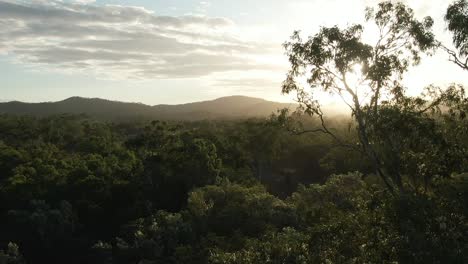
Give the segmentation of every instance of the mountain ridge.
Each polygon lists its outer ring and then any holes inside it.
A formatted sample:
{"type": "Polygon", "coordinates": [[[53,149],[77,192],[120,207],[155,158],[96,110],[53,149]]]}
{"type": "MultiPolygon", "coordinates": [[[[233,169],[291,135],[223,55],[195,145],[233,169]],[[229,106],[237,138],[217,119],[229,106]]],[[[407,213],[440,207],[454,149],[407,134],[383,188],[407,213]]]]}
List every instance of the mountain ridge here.
{"type": "Polygon", "coordinates": [[[51,102],[29,103],[17,101],[4,102],[0,103],[0,113],[7,114],[42,116],[47,116],[63,114],[84,114],[91,117],[108,120],[143,119],[184,120],[223,119],[241,118],[264,117],[269,115],[279,109],[296,107],[294,103],[284,103],[269,101],[264,99],[239,95],[222,97],[212,100],[171,105],[169,104],[147,105],[142,103],[115,101],[101,98],[89,98],[76,96],[70,97],[60,101],[51,102]]]}

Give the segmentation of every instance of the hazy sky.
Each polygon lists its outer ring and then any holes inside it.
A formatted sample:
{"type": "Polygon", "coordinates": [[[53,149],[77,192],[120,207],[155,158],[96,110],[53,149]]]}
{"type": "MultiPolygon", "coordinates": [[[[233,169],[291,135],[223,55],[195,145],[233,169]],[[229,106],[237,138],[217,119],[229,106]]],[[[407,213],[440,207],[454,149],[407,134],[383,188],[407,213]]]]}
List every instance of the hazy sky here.
{"type": "MultiPolygon", "coordinates": [[[[375,4],[379,1],[363,0],[220,0],[203,1],[183,0],[93,0],[58,1],[36,0],[29,1],[11,0],[0,0],[0,100],[45,101],[59,100],[72,96],[98,97],[124,101],[142,102],[147,104],[191,102],[238,94],[283,101],[287,100],[280,92],[280,86],[288,67],[281,45],[295,29],[303,30],[304,34],[315,33],[320,25],[345,25],[362,21],[364,7],[375,4]]],[[[413,92],[431,83],[442,85],[452,82],[468,84],[468,75],[449,62],[442,52],[433,57],[424,59],[422,64],[408,73],[406,82],[413,92]]],[[[408,4],[415,10],[418,17],[429,15],[434,18],[437,37],[446,43],[450,43],[443,19],[443,12],[451,1],[445,0],[407,0],[408,4]]]]}

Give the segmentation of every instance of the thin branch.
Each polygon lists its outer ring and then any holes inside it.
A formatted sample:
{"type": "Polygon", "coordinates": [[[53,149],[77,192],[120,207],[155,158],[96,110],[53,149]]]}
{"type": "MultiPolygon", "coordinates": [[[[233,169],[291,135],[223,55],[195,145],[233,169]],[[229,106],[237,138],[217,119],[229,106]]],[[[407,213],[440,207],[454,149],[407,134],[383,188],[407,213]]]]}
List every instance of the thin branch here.
{"type": "Polygon", "coordinates": [[[301,135],[311,133],[315,133],[320,132],[326,134],[327,134],[325,130],[319,128],[319,129],[304,130],[300,131],[296,131],[292,130],[291,132],[291,130],[289,131],[295,135],[301,135]]]}
{"type": "Polygon", "coordinates": [[[299,131],[295,130],[287,130],[290,132],[294,135],[300,135],[312,133],[322,133],[327,135],[331,137],[338,145],[339,146],[348,148],[357,151],[361,153],[364,153],[362,149],[350,144],[345,143],[338,137],[326,127],[325,123],[323,119],[323,116],[319,115],[321,122],[322,128],[312,129],[303,130],[299,131]]]}
{"type": "Polygon", "coordinates": [[[452,58],[448,59],[452,62],[453,62],[460,67],[465,70],[468,70],[468,56],[465,61],[466,62],[462,62],[455,52],[451,50],[445,46],[441,43],[439,43],[439,47],[446,51],[449,55],[452,58]]]}
{"type": "Polygon", "coordinates": [[[337,93],[345,104],[350,108],[352,112],[356,112],[355,111],[354,107],[351,106],[351,104],[349,104],[343,96],[341,92],[342,91],[338,91],[338,93],[337,93]]]}

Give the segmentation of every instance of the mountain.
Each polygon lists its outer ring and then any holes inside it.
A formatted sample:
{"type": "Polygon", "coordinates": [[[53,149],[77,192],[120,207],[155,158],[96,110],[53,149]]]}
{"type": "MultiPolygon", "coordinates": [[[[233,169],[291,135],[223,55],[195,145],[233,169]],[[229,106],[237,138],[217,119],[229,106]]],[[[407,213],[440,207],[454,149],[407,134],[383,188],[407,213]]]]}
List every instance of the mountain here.
{"type": "Polygon", "coordinates": [[[0,103],[0,113],[9,114],[43,116],[55,115],[62,114],[84,114],[95,118],[107,120],[148,119],[173,120],[191,120],[214,119],[225,119],[259,117],[264,117],[269,115],[279,109],[286,108],[295,108],[295,104],[273,102],[262,99],[243,96],[231,96],[219,98],[214,100],[175,105],[159,105],[151,106],[139,103],[130,103],[94,98],[71,97],[62,101],[55,102],[33,103],[27,103],[15,101],[0,103]]]}

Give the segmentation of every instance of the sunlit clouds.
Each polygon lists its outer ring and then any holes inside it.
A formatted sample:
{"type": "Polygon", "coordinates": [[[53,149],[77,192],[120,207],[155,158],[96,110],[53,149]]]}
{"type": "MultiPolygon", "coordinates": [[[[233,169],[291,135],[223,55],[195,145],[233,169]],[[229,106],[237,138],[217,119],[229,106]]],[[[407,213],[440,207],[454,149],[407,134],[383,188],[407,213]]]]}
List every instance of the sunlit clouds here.
{"type": "MultiPolygon", "coordinates": [[[[364,22],[364,8],[377,2],[368,0],[350,1],[341,0],[321,1],[316,0],[274,1],[195,1],[189,13],[180,6],[191,1],[168,1],[163,10],[170,10],[170,15],[155,7],[151,1],[89,0],[58,1],[36,0],[32,1],[0,0],[0,68],[18,64],[22,71],[16,73],[20,76],[28,76],[29,72],[51,73],[66,76],[72,82],[77,75],[92,80],[107,81],[114,89],[113,98],[129,101],[127,87],[148,87],[153,86],[161,92],[174,94],[163,98],[180,98],[181,88],[185,93],[193,87],[193,94],[211,98],[234,94],[242,94],[284,101],[289,99],[281,95],[281,83],[288,69],[288,63],[281,45],[291,34],[293,30],[302,30],[304,37],[317,31],[321,25],[329,26],[336,25],[343,26],[364,22]]],[[[455,66],[451,65],[443,53],[432,58],[424,59],[420,68],[412,69],[407,76],[407,85],[422,87],[431,83],[458,82],[468,81],[455,66]]],[[[405,1],[413,8],[419,17],[429,15],[434,16],[436,35],[446,42],[451,40],[445,31],[442,11],[448,3],[444,0],[435,0],[428,4],[422,1],[405,1]]],[[[77,95],[92,97],[97,95],[89,90],[67,90],[68,83],[63,83],[63,92],[50,97],[55,98],[77,95]]],[[[8,98],[16,98],[15,89],[21,85],[13,79],[9,84],[8,98]]],[[[147,103],[160,103],[155,98],[140,94],[129,100],[143,100],[147,103]]],[[[29,96],[25,100],[34,101],[42,97],[24,92],[29,96]]],[[[372,42],[374,33],[367,31],[363,38],[372,42]]],[[[38,82],[35,88],[46,87],[46,83],[38,82]]],[[[26,91],[28,87],[20,86],[26,91]]]]}
{"type": "Polygon", "coordinates": [[[201,77],[215,73],[239,70],[277,70],[278,66],[271,63],[264,63],[253,58],[265,56],[278,50],[271,44],[250,42],[243,40],[232,34],[233,22],[224,18],[208,17],[188,15],[176,17],[158,16],[145,8],[128,6],[98,6],[57,2],[40,2],[27,4],[0,2],[0,24],[3,29],[0,34],[2,53],[13,54],[18,62],[46,66],[51,69],[68,71],[91,72],[105,78],[120,79],[124,78],[146,80],[166,78],[182,78],[201,77]]]}

